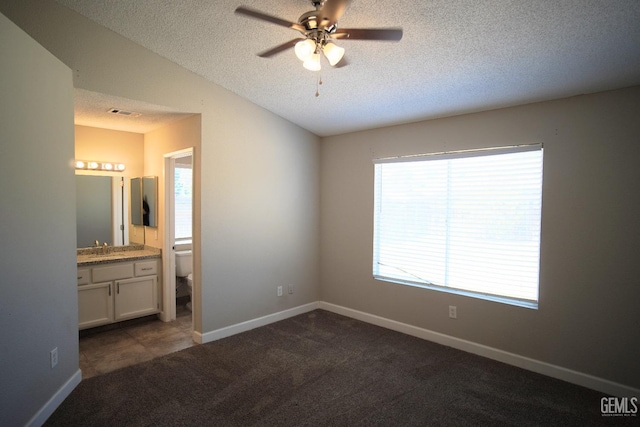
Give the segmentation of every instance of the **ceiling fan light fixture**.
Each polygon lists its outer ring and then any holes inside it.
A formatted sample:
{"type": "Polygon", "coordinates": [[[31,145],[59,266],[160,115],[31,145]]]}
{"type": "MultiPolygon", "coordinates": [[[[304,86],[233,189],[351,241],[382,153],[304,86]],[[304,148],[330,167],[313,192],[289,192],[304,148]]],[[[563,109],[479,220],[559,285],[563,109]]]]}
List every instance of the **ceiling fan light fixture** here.
{"type": "Polygon", "coordinates": [[[325,56],[328,60],[331,66],[335,66],[343,57],[345,52],[345,49],[334,44],[330,42],[327,42],[322,49],[325,56]]]}
{"type": "Polygon", "coordinates": [[[310,39],[306,39],[295,44],[295,54],[301,61],[305,61],[309,59],[315,52],[316,48],[316,43],[310,39]]]}
{"type": "Polygon", "coordinates": [[[303,67],[311,71],[319,71],[321,68],[320,58],[320,54],[316,53],[313,53],[308,59],[303,62],[303,67]]]}

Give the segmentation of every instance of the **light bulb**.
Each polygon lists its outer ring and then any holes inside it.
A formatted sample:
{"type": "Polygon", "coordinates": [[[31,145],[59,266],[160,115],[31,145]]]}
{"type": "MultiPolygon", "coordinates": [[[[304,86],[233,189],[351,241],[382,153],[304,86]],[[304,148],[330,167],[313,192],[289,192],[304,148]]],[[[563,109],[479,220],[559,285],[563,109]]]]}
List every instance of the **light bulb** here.
{"type": "Polygon", "coordinates": [[[320,56],[319,54],[315,53],[308,58],[310,59],[305,60],[303,64],[304,68],[305,68],[311,71],[318,71],[321,69],[320,56]]]}
{"type": "Polygon", "coordinates": [[[328,60],[331,66],[335,66],[343,57],[345,52],[345,49],[338,46],[330,42],[325,44],[323,48],[323,52],[325,56],[328,60]]]}
{"type": "Polygon", "coordinates": [[[295,44],[295,53],[298,58],[302,61],[306,61],[312,55],[313,55],[316,49],[316,45],[314,41],[310,39],[306,39],[295,44]]]}

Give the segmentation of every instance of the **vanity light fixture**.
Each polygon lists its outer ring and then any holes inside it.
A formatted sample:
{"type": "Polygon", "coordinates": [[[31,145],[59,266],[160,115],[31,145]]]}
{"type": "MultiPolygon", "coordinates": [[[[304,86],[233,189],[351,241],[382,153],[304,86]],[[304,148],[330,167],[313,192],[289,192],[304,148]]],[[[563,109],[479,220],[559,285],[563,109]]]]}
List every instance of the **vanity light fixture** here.
{"type": "Polygon", "coordinates": [[[125,170],[125,165],[121,163],[106,162],[98,161],[76,160],[75,163],[75,169],[84,170],[106,171],[109,172],[121,172],[125,170]]]}

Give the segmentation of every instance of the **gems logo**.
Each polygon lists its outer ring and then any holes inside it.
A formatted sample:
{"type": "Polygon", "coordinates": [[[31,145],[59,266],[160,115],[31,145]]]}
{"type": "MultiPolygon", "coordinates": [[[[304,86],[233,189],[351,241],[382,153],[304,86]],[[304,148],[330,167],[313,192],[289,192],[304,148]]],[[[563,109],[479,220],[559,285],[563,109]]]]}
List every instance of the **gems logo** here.
{"type": "Polygon", "coordinates": [[[638,397],[624,397],[620,398],[614,397],[603,397],[601,400],[601,410],[602,416],[636,416],[638,412],[638,397]]]}

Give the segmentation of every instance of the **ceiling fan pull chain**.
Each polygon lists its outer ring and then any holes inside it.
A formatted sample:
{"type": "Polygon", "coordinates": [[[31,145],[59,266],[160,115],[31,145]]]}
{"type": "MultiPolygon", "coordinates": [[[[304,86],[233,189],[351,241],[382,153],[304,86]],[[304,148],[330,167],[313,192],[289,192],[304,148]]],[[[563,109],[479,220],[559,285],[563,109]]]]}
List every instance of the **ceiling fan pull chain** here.
{"type": "Polygon", "coordinates": [[[319,85],[322,85],[322,78],[320,73],[319,72],[316,88],[316,92],[315,96],[318,97],[319,97],[319,85]]]}

